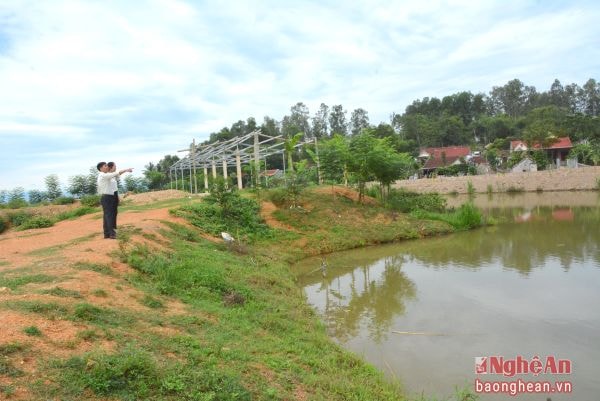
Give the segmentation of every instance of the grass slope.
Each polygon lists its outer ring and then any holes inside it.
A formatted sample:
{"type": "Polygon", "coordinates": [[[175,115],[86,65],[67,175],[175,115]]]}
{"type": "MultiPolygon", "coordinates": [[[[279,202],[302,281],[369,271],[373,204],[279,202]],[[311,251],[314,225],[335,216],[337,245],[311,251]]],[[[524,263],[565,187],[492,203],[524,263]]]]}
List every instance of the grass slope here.
{"type": "MultiPolygon", "coordinates": [[[[78,340],[99,344],[93,350],[67,358],[46,358],[22,343],[3,345],[0,374],[11,379],[0,388],[0,396],[10,397],[16,386],[28,386],[32,400],[60,399],[65,400],[355,400],[404,400],[400,384],[386,380],[381,372],[332,342],[296,282],[289,263],[309,255],[453,231],[448,223],[421,220],[374,206],[362,206],[342,197],[334,200],[328,195],[311,192],[305,195],[302,209],[280,209],[274,215],[293,230],[264,230],[260,236],[248,236],[245,243],[229,246],[205,239],[205,231],[198,227],[170,223],[160,234],[171,242],[168,249],[152,246],[152,236],[144,236],[144,242],[131,242],[136,233],[121,233],[119,257],[136,271],[116,287],[132,286],[145,295],[138,301],[147,309],[132,311],[111,309],[80,298],[81,294],[56,287],[48,291],[58,299],[52,302],[31,301],[5,302],[1,307],[81,324],[78,340]],[[15,361],[32,356],[40,358],[36,379],[25,383],[15,361]],[[169,310],[169,305],[176,301],[184,304],[184,311],[169,310]],[[99,346],[103,340],[115,344],[108,350],[99,346]],[[72,298],[74,304],[62,304],[72,298]]],[[[46,276],[30,276],[21,280],[5,277],[5,283],[15,288],[29,282],[50,281],[46,276]]],[[[106,273],[96,266],[79,264],[74,268],[106,273]]],[[[177,214],[190,218],[190,208],[177,214]]],[[[456,395],[462,400],[473,399],[468,395],[456,395]]],[[[190,219],[202,227],[202,218],[190,219]]]]}

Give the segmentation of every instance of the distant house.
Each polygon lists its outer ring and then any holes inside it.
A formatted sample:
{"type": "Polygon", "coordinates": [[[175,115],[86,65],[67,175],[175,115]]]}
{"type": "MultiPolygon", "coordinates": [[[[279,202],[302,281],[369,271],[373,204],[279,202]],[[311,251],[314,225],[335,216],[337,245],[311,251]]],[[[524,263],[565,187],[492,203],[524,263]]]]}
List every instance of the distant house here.
{"type": "Polygon", "coordinates": [[[273,169],[269,170],[266,170],[261,172],[260,175],[261,177],[274,178],[278,178],[283,177],[283,171],[279,169],[273,169]]]}
{"type": "Polygon", "coordinates": [[[527,157],[526,157],[522,160],[511,169],[511,172],[524,172],[537,171],[537,164],[531,158],[527,157]]]}
{"type": "MultiPolygon", "coordinates": [[[[569,137],[561,137],[551,144],[546,147],[539,143],[534,143],[530,150],[543,150],[546,152],[549,159],[558,166],[566,164],[567,156],[573,146],[569,137]]],[[[524,141],[518,140],[510,141],[510,152],[519,151],[528,151],[530,149],[524,141]]]]}
{"type": "Polygon", "coordinates": [[[469,146],[453,146],[449,147],[438,147],[422,148],[419,154],[419,158],[425,161],[421,171],[423,175],[428,175],[436,169],[442,167],[446,167],[451,165],[463,163],[471,153],[469,146]]]}

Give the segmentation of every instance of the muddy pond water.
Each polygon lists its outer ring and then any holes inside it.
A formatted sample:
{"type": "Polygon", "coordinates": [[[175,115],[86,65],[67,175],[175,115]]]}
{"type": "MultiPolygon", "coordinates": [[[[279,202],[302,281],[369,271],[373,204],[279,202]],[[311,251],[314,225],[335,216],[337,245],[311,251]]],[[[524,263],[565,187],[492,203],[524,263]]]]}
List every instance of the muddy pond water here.
{"type": "MultiPolygon", "coordinates": [[[[317,258],[306,259],[296,266],[308,300],[320,314],[331,336],[344,347],[363,357],[391,377],[401,380],[407,394],[422,394],[443,399],[453,394],[456,386],[474,390],[506,391],[501,394],[481,393],[481,400],[566,400],[587,401],[600,399],[600,198],[597,192],[565,192],[536,194],[476,196],[475,204],[498,221],[497,225],[441,237],[418,240],[327,255],[325,259],[317,258]],[[537,358],[541,359],[542,371],[537,374],[537,358]]],[[[457,205],[467,200],[463,198],[449,198],[449,204],[457,205]]]]}

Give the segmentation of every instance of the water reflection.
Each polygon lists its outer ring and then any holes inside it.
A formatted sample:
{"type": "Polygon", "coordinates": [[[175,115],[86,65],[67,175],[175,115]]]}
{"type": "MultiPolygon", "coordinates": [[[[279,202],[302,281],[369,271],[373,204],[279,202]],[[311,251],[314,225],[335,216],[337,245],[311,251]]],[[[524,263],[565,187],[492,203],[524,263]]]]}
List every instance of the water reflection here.
{"type": "Polygon", "coordinates": [[[321,280],[318,275],[311,276],[303,283],[312,296],[319,297],[323,316],[331,335],[343,341],[357,335],[362,323],[366,324],[369,335],[373,340],[378,341],[389,332],[393,316],[403,315],[405,311],[405,301],[415,298],[416,290],[414,284],[401,269],[402,257],[390,256],[382,259],[372,264],[368,262],[360,265],[345,273],[339,274],[335,265],[328,267],[328,274],[338,274],[321,280]]]}
{"type": "MultiPolygon", "coordinates": [[[[339,253],[327,257],[328,269],[325,279],[319,270],[320,259],[308,259],[296,268],[304,272],[299,279],[310,301],[322,315],[332,336],[346,347],[362,355],[383,370],[401,378],[409,392],[419,392],[446,397],[456,385],[473,381],[473,357],[481,355],[538,355],[557,354],[575,361],[576,371],[570,378],[576,390],[568,399],[585,400],[594,398],[600,390],[600,378],[595,374],[600,354],[597,339],[600,332],[600,311],[595,307],[600,301],[600,206],[570,207],[542,202],[544,206],[528,205],[518,208],[483,207],[486,213],[494,216],[500,222],[495,226],[448,236],[339,253]],[[443,336],[410,336],[398,334],[403,332],[439,333],[443,336]]],[[[519,400],[546,399],[520,395],[519,400]]],[[[487,397],[483,400],[500,400],[506,397],[487,397]]]]}
{"type": "Polygon", "coordinates": [[[574,209],[539,207],[531,209],[511,209],[507,210],[493,209],[487,211],[501,221],[499,225],[456,235],[429,240],[424,247],[422,242],[416,241],[405,245],[402,249],[433,268],[445,268],[451,265],[459,265],[466,268],[479,269],[489,264],[500,263],[507,269],[513,269],[524,275],[528,275],[533,269],[545,266],[550,259],[557,259],[564,270],[570,269],[574,262],[580,262],[590,255],[598,254],[600,239],[600,231],[597,226],[600,221],[600,208],[580,208],[574,209]],[[521,224],[508,224],[512,221],[521,224]]]}

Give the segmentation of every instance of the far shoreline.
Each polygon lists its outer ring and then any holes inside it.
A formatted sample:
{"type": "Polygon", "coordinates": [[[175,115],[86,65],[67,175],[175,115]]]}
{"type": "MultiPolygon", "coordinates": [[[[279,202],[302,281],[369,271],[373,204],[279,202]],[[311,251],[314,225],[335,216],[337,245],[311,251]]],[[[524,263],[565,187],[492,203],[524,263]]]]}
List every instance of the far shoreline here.
{"type": "Polygon", "coordinates": [[[451,177],[439,176],[435,178],[424,178],[413,180],[404,180],[396,181],[391,187],[421,193],[434,192],[442,194],[468,194],[470,186],[475,193],[537,192],[556,191],[575,191],[598,190],[600,178],[600,165],[592,167],[568,168],[531,172],[516,172],[482,175],[451,177]]]}

